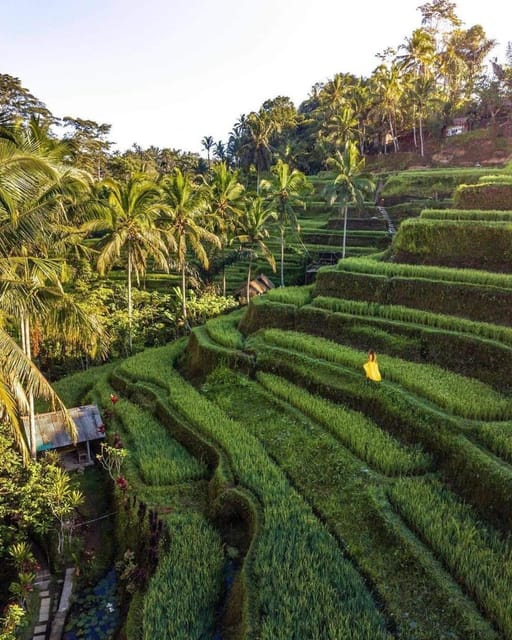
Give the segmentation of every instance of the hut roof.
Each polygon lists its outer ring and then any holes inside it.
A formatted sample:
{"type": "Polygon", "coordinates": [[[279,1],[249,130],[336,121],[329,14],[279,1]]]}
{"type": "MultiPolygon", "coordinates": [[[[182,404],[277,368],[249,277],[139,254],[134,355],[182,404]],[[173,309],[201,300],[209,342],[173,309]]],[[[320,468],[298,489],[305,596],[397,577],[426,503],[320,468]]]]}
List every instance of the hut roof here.
{"type": "MultiPolygon", "coordinates": [[[[64,427],[64,418],[61,411],[40,414],[36,414],[36,443],[37,451],[41,451],[60,448],[74,443],[64,427]]],[[[85,405],[69,409],[68,413],[75,423],[77,430],[77,443],[93,440],[106,437],[99,410],[96,405],[85,405]]],[[[26,433],[29,434],[29,421],[28,416],[23,416],[23,421],[26,433]]]]}
{"type": "MultiPolygon", "coordinates": [[[[250,295],[260,295],[275,287],[271,280],[263,274],[259,274],[256,278],[250,281],[249,286],[250,291],[250,295]]],[[[247,291],[247,286],[243,285],[234,293],[235,297],[245,296],[247,291]]]]}

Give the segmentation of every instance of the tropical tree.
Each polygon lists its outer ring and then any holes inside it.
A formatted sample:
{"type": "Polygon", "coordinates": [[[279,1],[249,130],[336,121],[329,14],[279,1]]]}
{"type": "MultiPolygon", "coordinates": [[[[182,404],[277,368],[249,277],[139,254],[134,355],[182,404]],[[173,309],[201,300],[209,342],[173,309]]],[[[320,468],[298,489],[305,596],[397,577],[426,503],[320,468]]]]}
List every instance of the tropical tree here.
{"type": "Polygon", "coordinates": [[[181,274],[182,314],[184,326],[189,329],[186,299],[186,276],[190,250],[206,269],[209,264],[209,257],[204,243],[208,242],[220,248],[221,243],[217,235],[208,229],[205,221],[206,199],[206,187],[194,181],[189,174],[185,174],[179,169],[175,169],[173,173],[163,179],[160,185],[161,189],[161,196],[159,204],[160,214],[160,219],[159,223],[164,233],[169,251],[173,252],[176,256],[177,267],[181,274]]]}
{"type": "Polygon", "coordinates": [[[99,254],[97,264],[99,272],[103,275],[122,257],[126,257],[127,269],[128,318],[129,328],[129,352],[132,352],[132,326],[133,320],[132,279],[134,273],[138,280],[146,271],[148,258],[152,257],[157,267],[166,271],[168,267],[167,258],[167,248],[162,234],[156,223],[159,210],[159,191],[156,185],[142,176],[134,176],[129,179],[127,183],[117,182],[111,179],[106,180],[100,185],[105,191],[104,217],[94,225],[98,229],[103,229],[107,231],[98,244],[99,254]]]}
{"type": "Polygon", "coordinates": [[[256,190],[258,196],[260,189],[260,180],[261,172],[267,169],[270,165],[272,158],[270,142],[274,129],[274,122],[270,113],[265,111],[259,114],[253,112],[248,115],[246,119],[246,132],[247,138],[245,142],[245,149],[250,159],[250,163],[254,165],[257,173],[256,190]]]}
{"type": "Polygon", "coordinates": [[[297,169],[291,170],[289,165],[279,160],[272,170],[272,178],[268,180],[263,180],[260,187],[267,192],[271,208],[276,213],[280,235],[280,286],[284,286],[284,260],[285,238],[286,229],[290,226],[297,229],[297,220],[295,208],[304,205],[302,198],[310,188],[306,176],[297,169]]]}
{"type": "Polygon", "coordinates": [[[406,86],[413,98],[413,125],[414,135],[416,140],[416,119],[418,117],[420,145],[420,155],[424,156],[423,122],[425,117],[424,108],[430,94],[434,88],[433,78],[435,73],[436,51],[436,44],[432,33],[424,29],[416,29],[413,33],[411,38],[406,40],[406,44],[402,47],[405,51],[403,55],[397,58],[403,71],[411,75],[411,80],[406,86]]]}
{"type": "Polygon", "coordinates": [[[276,269],[275,259],[272,253],[266,245],[265,241],[269,236],[269,222],[277,219],[277,213],[271,210],[262,198],[258,196],[255,198],[247,199],[244,206],[243,215],[240,221],[240,227],[241,231],[238,238],[243,248],[247,251],[249,263],[246,284],[246,299],[248,305],[250,298],[250,286],[253,260],[260,254],[267,260],[273,271],[276,269]]]}
{"type": "Polygon", "coordinates": [[[397,134],[397,125],[400,112],[400,104],[404,89],[401,71],[399,66],[394,61],[391,65],[381,64],[373,73],[372,78],[372,82],[377,99],[375,103],[377,109],[382,115],[382,117],[387,123],[392,140],[395,152],[399,151],[399,146],[397,134]]]}
{"type": "Polygon", "coordinates": [[[201,143],[202,147],[204,148],[207,153],[208,170],[209,169],[211,168],[211,158],[210,154],[211,150],[215,147],[215,143],[213,137],[211,136],[206,136],[202,138],[201,143]]]}
{"type": "Polygon", "coordinates": [[[242,198],[245,188],[239,181],[239,172],[230,171],[224,162],[214,165],[206,184],[207,188],[207,210],[210,229],[219,239],[221,247],[222,273],[222,280],[223,296],[226,296],[225,255],[225,250],[235,236],[239,218],[242,212],[242,198]]]}
{"type": "Polygon", "coordinates": [[[335,171],[335,177],[327,192],[331,204],[338,202],[343,223],[342,258],[345,258],[346,250],[346,244],[348,209],[349,205],[362,206],[364,195],[371,193],[374,188],[373,181],[361,175],[366,161],[360,155],[357,145],[352,141],[347,141],[343,153],[338,153],[328,160],[328,165],[335,171]]]}
{"type": "MultiPolygon", "coordinates": [[[[50,398],[63,409],[63,406],[31,362],[37,334],[44,330],[44,334],[91,349],[100,332],[94,318],[90,321],[69,294],[65,293],[63,287],[67,274],[65,258],[67,210],[68,205],[76,205],[89,189],[83,174],[60,164],[60,147],[41,137],[41,128],[20,126],[11,130],[0,141],[0,301],[3,352],[1,363],[2,391],[4,395],[3,412],[18,445],[24,450],[19,418],[22,412],[29,415],[29,445],[32,458],[36,456],[34,400],[40,394],[50,398]],[[4,330],[19,322],[20,351],[4,330]]],[[[66,423],[71,433],[75,431],[72,420],[66,417],[66,423]]]]}

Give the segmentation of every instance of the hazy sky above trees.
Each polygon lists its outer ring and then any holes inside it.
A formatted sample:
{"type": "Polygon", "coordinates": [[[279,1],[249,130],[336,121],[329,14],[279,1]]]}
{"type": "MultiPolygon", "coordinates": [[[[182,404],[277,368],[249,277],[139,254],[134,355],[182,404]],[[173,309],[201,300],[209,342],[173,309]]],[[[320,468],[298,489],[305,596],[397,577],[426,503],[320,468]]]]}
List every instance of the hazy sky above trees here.
{"type": "MultiPolygon", "coordinates": [[[[325,81],[339,71],[369,76],[378,63],[376,53],[399,45],[421,24],[420,0],[362,0],[352,3],[335,0],[119,0],[0,0],[1,31],[0,44],[0,72],[15,76],[57,116],[88,118],[112,124],[111,138],[121,151],[136,142],[144,147],[151,145],[199,151],[203,135],[226,140],[230,129],[241,114],[258,109],[264,100],[287,94],[297,105],[307,97],[313,83],[325,81]]],[[[506,42],[512,41],[512,31],[501,0],[458,0],[455,10],[467,27],[481,23],[488,37],[500,42],[491,54],[503,62],[506,42]]]]}

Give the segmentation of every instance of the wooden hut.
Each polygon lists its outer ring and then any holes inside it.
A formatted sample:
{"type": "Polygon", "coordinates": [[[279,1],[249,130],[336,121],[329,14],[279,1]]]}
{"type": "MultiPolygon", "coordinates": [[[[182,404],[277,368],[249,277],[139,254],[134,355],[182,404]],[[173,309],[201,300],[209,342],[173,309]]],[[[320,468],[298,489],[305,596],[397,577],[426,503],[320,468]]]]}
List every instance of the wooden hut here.
{"type": "MultiPolygon", "coordinates": [[[[257,277],[250,281],[249,286],[249,297],[260,295],[265,293],[269,290],[275,288],[275,286],[268,277],[263,274],[259,274],[257,277]]],[[[247,285],[245,284],[236,291],[235,291],[234,295],[242,305],[246,301],[247,291],[247,285]]]]}
{"type": "MultiPolygon", "coordinates": [[[[91,454],[91,444],[105,437],[105,428],[98,407],[94,405],[85,405],[69,409],[68,412],[76,426],[77,432],[77,439],[75,444],[65,429],[63,413],[59,411],[40,414],[36,414],[36,447],[38,453],[50,450],[56,450],[63,454],[70,454],[76,465],[80,466],[93,464],[94,460],[91,454]]],[[[29,431],[29,417],[24,415],[23,420],[25,430],[28,437],[29,431]]]]}

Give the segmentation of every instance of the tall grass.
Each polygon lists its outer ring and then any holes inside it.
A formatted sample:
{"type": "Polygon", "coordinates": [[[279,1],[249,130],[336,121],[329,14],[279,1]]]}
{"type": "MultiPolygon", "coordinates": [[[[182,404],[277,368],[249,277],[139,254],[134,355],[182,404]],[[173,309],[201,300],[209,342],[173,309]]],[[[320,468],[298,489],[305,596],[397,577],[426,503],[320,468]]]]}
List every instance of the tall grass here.
{"type": "MultiPolygon", "coordinates": [[[[383,379],[400,384],[403,388],[429,400],[451,413],[467,418],[479,420],[502,420],[512,416],[512,400],[500,394],[487,385],[476,380],[453,373],[434,365],[419,364],[384,355],[378,357],[383,379]]],[[[366,359],[365,353],[322,338],[313,337],[309,335],[276,329],[270,329],[260,333],[260,338],[267,344],[290,349],[362,371],[362,366],[366,359]]],[[[258,336],[247,342],[257,343],[258,336]]]]}
{"type": "MultiPolygon", "coordinates": [[[[314,638],[328,630],[326,637],[349,637],[355,640],[379,640],[388,638],[381,618],[359,575],[343,556],[334,540],[291,486],[275,464],[269,458],[259,441],[247,432],[241,424],[227,418],[219,408],[209,402],[175,372],[167,370],[160,382],[168,387],[169,402],[187,421],[226,451],[239,482],[253,492],[261,500],[264,525],[255,547],[250,569],[256,601],[252,605],[260,617],[258,637],[265,640],[288,640],[292,638],[314,638]]],[[[179,347],[166,350],[152,350],[154,359],[169,357],[171,361],[179,352],[179,347]]],[[[149,357],[144,357],[143,364],[149,364],[149,357]]],[[[154,369],[149,376],[154,379],[154,369]]]]}
{"type": "Polygon", "coordinates": [[[198,513],[172,514],[167,519],[167,526],[170,537],[169,549],[159,563],[156,573],[151,579],[144,602],[142,625],[143,629],[143,640],[201,640],[214,637],[215,611],[221,592],[223,557],[219,535],[198,513]]]}
{"type": "Polygon", "coordinates": [[[121,398],[114,408],[115,415],[119,417],[130,436],[131,441],[130,452],[135,457],[142,478],[147,485],[166,485],[179,483],[188,480],[204,478],[207,472],[205,465],[191,456],[166,430],[152,415],[127,401],[121,398]]]}
{"type": "Polygon", "coordinates": [[[321,424],[354,453],[375,468],[388,475],[392,475],[423,472],[431,465],[431,457],[417,448],[407,447],[403,445],[362,414],[345,408],[313,395],[280,377],[271,374],[257,373],[257,379],[268,391],[292,405],[309,417],[321,424]]]}
{"type": "Polygon", "coordinates": [[[221,315],[208,321],[205,326],[208,334],[213,341],[225,347],[238,350],[243,348],[244,342],[244,337],[238,330],[238,324],[245,310],[240,310],[227,315],[221,315]]]}
{"type": "Polygon", "coordinates": [[[512,464],[512,423],[507,422],[505,423],[488,423],[480,426],[474,431],[476,439],[483,445],[499,457],[512,464]]]}
{"type": "Polygon", "coordinates": [[[486,527],[477,520],[468,506],[459,502],[448,490],[436,482],[429,482],[400,478],[390,490],[390,499],[402,516],[428,543],[470,595],[476,599],[480,606],[496,624],[508,640],[512,639],[512,546],[510,541],[505,542],[493,531],[486,527]]]}
{"type": "Polygon", "coordinates": [[[266,295],[268,299],[275,302],[279,302],[287,304],[292,304],[298,307],[303,306],[311,301],[311,297],[313,285],[307,286],[300,286],[277,288],[268,291],[266,295]]]}
{"type": "Polygon", "coordinates": [[[512,222],[512,211],[494,210],[475,210],[435,209],[424,209],[420,215],[420,219],[438,220],[480,221],[512,222]]]}
{"type": "Polygon", "coordinates": [[[459,333],[467,333],[502,342],[512,345],[512,329],[488,323],[468,320],[463,318],[430,312],[401,305],[383,305],[378,303],[366,302],[319,296],[312,300],[313,306],[336,312],[359,316],[383,318],[393,321],[411,323],[459,333]]]}
{"type": "Polygon", "coordinates": [[[400,263],[390,263],[361,258],[348,258],[338,262],[335,270],[394,277],[424,278],[424,279],[495,286],[503,288],[512,289],[512,275],[496,273],[471,269],[460,269],[444,267],[415,265],[400,263]]]}

